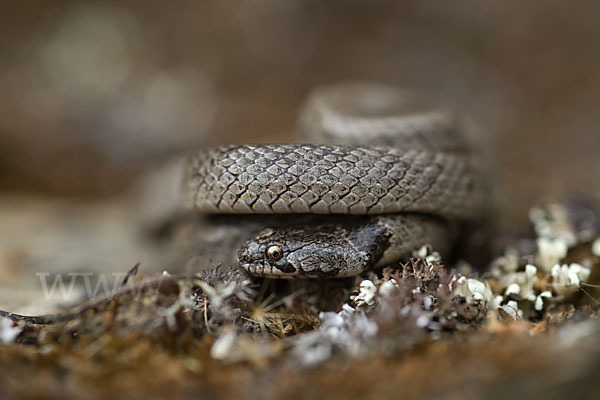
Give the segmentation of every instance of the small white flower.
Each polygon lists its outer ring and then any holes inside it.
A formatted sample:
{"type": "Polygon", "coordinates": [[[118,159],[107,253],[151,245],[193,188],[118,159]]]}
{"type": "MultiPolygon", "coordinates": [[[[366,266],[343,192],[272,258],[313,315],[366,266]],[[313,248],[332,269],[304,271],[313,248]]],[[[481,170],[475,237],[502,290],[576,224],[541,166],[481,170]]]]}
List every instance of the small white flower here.
{"type": "Polygon", "coordinates": [[[593,242],[592,248],[592,252],[595,256],[600,257],[600,237],[593,242]]]}

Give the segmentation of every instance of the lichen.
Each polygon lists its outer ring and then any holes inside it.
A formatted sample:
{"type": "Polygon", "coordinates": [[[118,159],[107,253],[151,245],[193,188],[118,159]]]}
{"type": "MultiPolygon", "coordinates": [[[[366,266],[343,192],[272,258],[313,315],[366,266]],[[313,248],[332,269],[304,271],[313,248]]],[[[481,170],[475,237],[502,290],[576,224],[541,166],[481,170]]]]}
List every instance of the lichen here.
{"type": "MultiPolygon", "coordinates": [[[[223,374],[223,366],[244,371],[279,371],[289,367],[294,378],[337,362],[364,373],[360,366],[373,360],[383,360],[384,367],[398,356],[411,357],[429,349],[446,354],[459,346],[469,349],[479,343],[476,357],[504,343],[508,335],[515,335],[515,343],[530,343],[511,355],[528,359],[526,350],[538,342],[527,342],[531,337],[551,339],[545,332],[556,330],[563,346],[571,346],[563,327],[582,326],[573,332],[588,339],[584,323],[596,318],[597,303],[592,291],[597,284],[600,238],[579,233],[565,208],[555,205],[549,209],[537,208],[530,215],[537,235],[526,240],[537,245],[536,254],[526,254],[518,237],[489,265],[470,265],[464,262],[450,265],[428,245],[416,250],[408,261],[343,280],[272,281],[253,278],[240,271],[212,267],[203,273],[177,277],[165,274],[160,288],[113,299],[83,313],[72,320],[48,325],[31,325],[3,319],[0,323],[0,339],[5,357],[18,367],[5,369],[10,379],[23,378],[18,362],[23,353],[40,361],[38,382],[43,382],[44,369],[62,368],[67,377],[80,385],[82,381],[119,382],[119,372],[136,368],[152,377],[153,382],[181,387],[193,377],[209,382],[229,382],[233,370],[223,374]],[[176,377],[156,373],[165,368],[178,372],[176,377]],[[95,367],[99,364],[107,365],[106,369],[95,367]]],[[[151,384],[142,395],[153,395],[151,384]]]]}

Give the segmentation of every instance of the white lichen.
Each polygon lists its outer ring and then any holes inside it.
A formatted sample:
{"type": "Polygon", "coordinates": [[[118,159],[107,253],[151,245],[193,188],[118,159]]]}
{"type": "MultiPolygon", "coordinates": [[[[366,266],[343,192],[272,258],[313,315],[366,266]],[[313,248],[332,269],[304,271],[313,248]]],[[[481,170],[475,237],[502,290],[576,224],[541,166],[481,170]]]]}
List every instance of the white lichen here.
{"type": "Polygon", "coordinates": [[[490,302],[492,300],[493,296],[492,292],[488,284],[484,282],[475,279],[469,278],[467,281],[467,285],[470,292],[472,293],[473,299],[478,300],[482,300],[486,302],[490,302]]]}
{"type": "Polygon", "coordinates": [[[413,257],[420,258],[426,261],[431,265],[434,263],[443,261],[439,252],[433,250],[431,245],[427,244],[412,252],[413,257]]]}
{"type": "Polygon", "coordinates": [[[535,304],[534,307],[536,311],[542,311],[544,304],[544,298],[551,298],[553,294],[549,291],[544,291],[538,295],[535,300],[535,304]]]}
{"type": "Polygon", "coordinates": [[[375,304],[375,297],[377,292],[377,288],[375,284],[370,280],[363,280],[359,286],[359,294],[351,298],[354,302],[357,307],[361,307],[365,305],[369,306],[375,304]]]}
{"type": "Polygon", "coordinates": [[[553,279],[552,284],[554,291],[559,295],[569,294],[577,291],[580,287],[582,282],[586,282],[591,273],[591,270],[577,263],[573,263],[569,265],[565,264],[561,265],[557,264],[552,268],[551,275],[553,279]]]}
{"type": "Polygon", "coordinates": [[[320,312],[319,317],[322,325],[315,331],[297,336],[293,349],[293,353],[303,365],[308,366],[318,365],[331,357],[335,348],[339,349],[346,354],[357,356],[366,352],[368,347],[366,343],[376,335],[378,331],[377,324],[366,316],[363,311],[352,308],[349,304],[344,304],[340,312],[320,312]]]}
{"type": "Polygon", "coordinates": [[[10,320],[6,318],[0,318],[0,341],[4,344],[8,344],[13,343],[18,336],[23,330],[23,326],[16,325],[10,320]]]}
{"type": "Polygon", "coordinates": [[[535,276],[537,273],[537,267],[531,264],[527,264],[525,267],[525,271],[527,276],[531,278],[535,277],[535,276]]]}
{"type": "Polygon", "coordinates": [[[497,258],[492,262],[491,271],[494,276],[498,278],[505,274],[517,271],[519,267],[519,255],[518,251],[514,248],[509,247],[505,250],[504,255],[497,258]]]}
{"type": "Polygon", "coordinates": [[[537,281],[537,268],[533,265],[527,264],[525,268],[525,282],[521,286],[521,290],[520,292],[521,296],[530,301],[534,301],[535,297],[535,292],[533,287],[535,282],[537,281]]]}
{"type": "Polygon", "coordinates": [[[521,289],[519,285],[515,283],[514,283],[510,285],[509,285],[504,294],[504,295],[508,297],[509,296],[512,294],[519,294],[521,289]]]}
{"type": "Polygon", "coordinates": [[[488,284],[478,280],[457,275],[450,284],[450,288],[454,289],[453,294],[455,296],[460,296],[464,298],[468,304],[484,303],[488,307],[490,306],[493,299],[493,294],[488,284]]]}
{"type": "Polygon", "coordinates": [[[423,300],[423,307],[425,310],[430,311],[434,305],[435,303],[435,299],[433,296],[429,295],[427,296],[425,296],[423,300]]]}
{"type": "Polygon", "coordinates": [[[416,326],[420,328],[425,328],[429,325],[431,321],[431,316],[428,314],[424,313],[420,315],[419,315],[416,320],[416,326]]]}
{"type": "Polygon", "coordinates": [[[599,238],[595,240],[592,245],[592,252],[596,257],[600,257],[600,238],[599,238]]]}
{"type": "Polygon", "coordinates": [[[222,360],[229,358],[234,348],[237,339],[237,335],[233,329],[224,329],[220,335],[217,339],[213,344],[210,351],[210,355],[215,359],[222,360]]]}
{"type": "Polygon", "coordinates": [[[577,234],[570,220],[567,210],[562,204],[552,203],[542,208],[538,207],[532,208],[529,213],[529,218],[533,225],[538,237],[558,239],[566,243],[568,247],[574,246],[577,242],[577,234]]]}
{"type": "Polygon", "coordinates": [[[511,307],[521,319],[523,316],[523,312],[520,308],[519,310],[518,304],[516,301],[512,300],[506,304],[506,307],[511,307]]]}
{"type": "MultiPolygon", "coordinates": [[[[500,281],[505,288],[503,294],[495,297],[491,302],[490,309],[496,309],[504,303],[508,305],[516,306],[517,303],[513,300],[518,299],[519,301],[526,300],[531,302],[533,306],[537,299],[538,291],[534,288],[534,284],[538,282],[538,271],[537,267],[531,264],[527,264],[523,270],[525,271],[508,273],[504,275],[500,281]]],[[[514,307],[516,315],[522,316],[524,311],[514,307]]]]}
{"type": "Polygon", "coordinates": [[[555,238],[541,237],[537,239],[538,252],[537,257],[537,264],[546,272],[550,272],[554,265],[558,264],[566,257],[569,247],[567,241],[562,238],[555,238]]]}
{"type": "Polygon", "coordinates": [[[494,310],[498,309],[501,305],[504,299],[503,296],[499,295],[497,296],[495,296],[488,305],[488,307],[490,310],[494,310]]]}
{"type": "Polygon", "coordinates": [[[384,281],[379,287],[378,292],[381,296],[386,297],[387,297],[391,296],[398,287],[398,283],[395,279],[391,279],[387,281],[384,281]]]}

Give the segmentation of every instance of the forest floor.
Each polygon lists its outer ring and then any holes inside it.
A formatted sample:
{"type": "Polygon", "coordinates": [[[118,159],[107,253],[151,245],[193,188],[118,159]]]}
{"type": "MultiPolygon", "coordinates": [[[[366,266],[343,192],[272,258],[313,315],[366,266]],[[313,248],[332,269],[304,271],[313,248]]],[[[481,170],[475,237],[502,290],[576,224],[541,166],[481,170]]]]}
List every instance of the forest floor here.
{"type": "Polygon", "coordinates": [[[408,262],[349,279],[293,281],[259,280],[239,271],[215,267],[197,274],[147,274],[134,268],[113,291],[42,320],[10,315],[0,320],[0,391],[2,398],[191,398],[313,398],[317,397],[373,399],[387,397],[453,399],[563,397],[596,398],[600,391],[595,381],[600,372],[600,322],[598,318],[600,271],[600,238],[568,208],[557,205],[531,210],[532,236],[515,239],[484,273],[464,262],[447,267],[433,249],[419,248],[408,262]]]}

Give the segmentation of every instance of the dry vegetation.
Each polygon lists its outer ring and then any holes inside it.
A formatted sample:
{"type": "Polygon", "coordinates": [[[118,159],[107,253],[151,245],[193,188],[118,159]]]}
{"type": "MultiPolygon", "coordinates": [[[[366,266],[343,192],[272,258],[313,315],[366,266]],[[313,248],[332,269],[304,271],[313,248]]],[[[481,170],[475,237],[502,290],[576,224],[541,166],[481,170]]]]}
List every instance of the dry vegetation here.
{"type": "Polygon", "coordinates": [[[574,222],[565,208],[556,205],[531,211],[538,244],[534,265],[523,262],[519,250],[527,240],[517,240],[483,277],[464,263],[454,270],[443,265],[435,252],[422,248],[406,263],[353,279],[324,281],[259,281],[239,271],[215,269],[196,275],[129,276],[118,291],[46,320],[2,321],[0,363],[2,370],[0,391],[7,397],[82,398],[159,398],[176,395],[193,398],[307,398],[327,394],[348,398],[379,398],[402,393],[405,398],[487,398],[526,397],[534,394],[556,399],[577,390],[590,399],[599,362],[600,324],[597,320],[599,260],[597,237],[574,222]]]}

